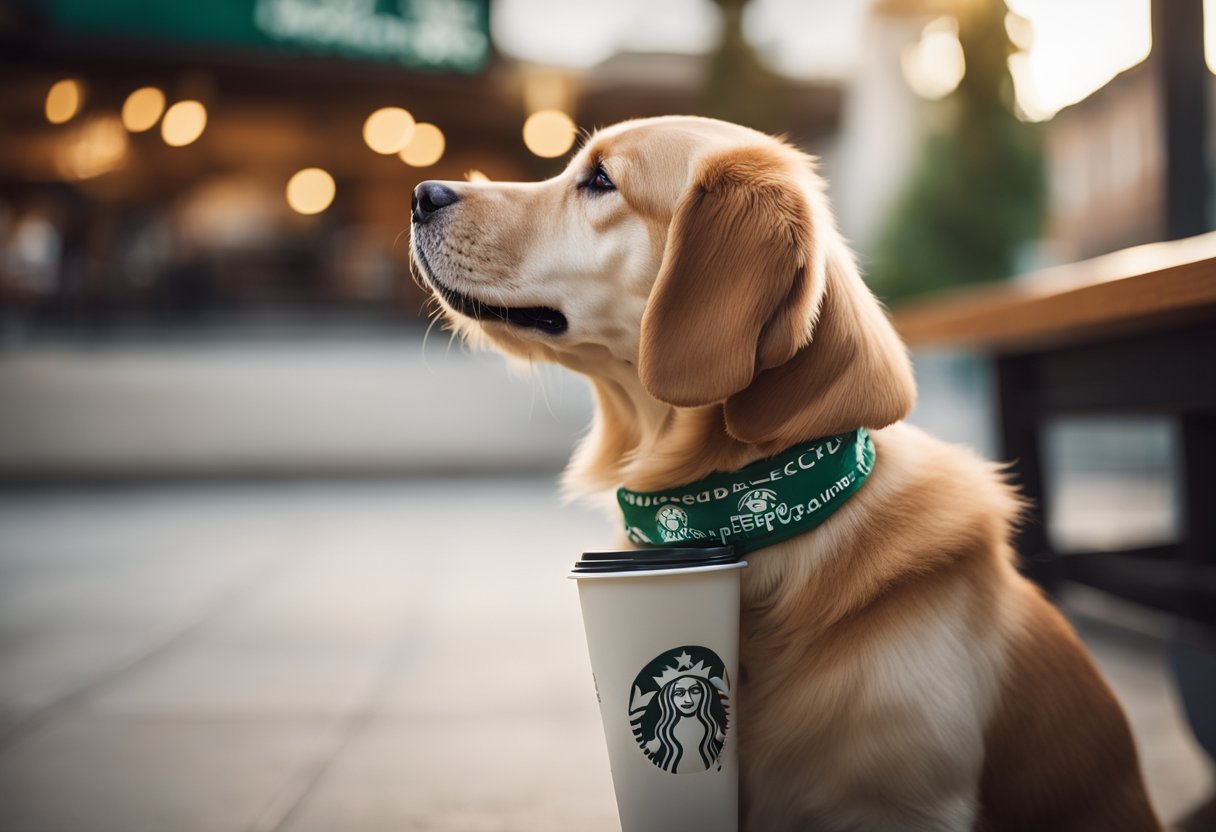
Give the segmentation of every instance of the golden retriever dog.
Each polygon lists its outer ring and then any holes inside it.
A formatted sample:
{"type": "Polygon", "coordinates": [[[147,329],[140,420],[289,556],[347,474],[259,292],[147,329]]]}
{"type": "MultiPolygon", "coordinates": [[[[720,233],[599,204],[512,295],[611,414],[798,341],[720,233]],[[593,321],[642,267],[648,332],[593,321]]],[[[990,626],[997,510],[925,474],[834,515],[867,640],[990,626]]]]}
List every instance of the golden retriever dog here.
{"type": "Polygon", "coordinates": [[[777,139],[737,125],[697,117],[669,117],[621,123],[591,136],[560,175],[539,183],[423,182],[416,190],[411,240],[415,267],[433,289],[452,325],[467,338],[529,361],[557,362],[588,377],[598,406],[593,427],[572,458],[563,483],[573,497],[611,500],[617,487],[653,492],[745,466],[805,441],[867,427],[877,456],[869,480],[818,528],[752,553],[742,574],[741,667],[738,690],[741,827],[756,832],[787,830],[1151,830],[1160,828],[1149,803],[1126,718],[1067,622],[1017,570],[1009,539],[1020,501],[995,465],[900,422],[914,404],[915,384],[906,350],[865,283],[833,220],[813,160],[777,139]]]}

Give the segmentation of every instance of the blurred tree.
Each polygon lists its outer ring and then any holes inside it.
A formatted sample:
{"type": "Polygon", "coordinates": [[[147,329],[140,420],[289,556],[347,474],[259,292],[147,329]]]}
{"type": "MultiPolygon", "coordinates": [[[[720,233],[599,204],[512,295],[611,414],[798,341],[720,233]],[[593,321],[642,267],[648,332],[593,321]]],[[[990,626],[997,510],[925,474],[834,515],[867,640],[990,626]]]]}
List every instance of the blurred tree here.
{"type": "Polygon", "coordinates": [[[975,0],[959,5],[959,37],[965,57],[965,74],[956,90],[942,100],[943,127],[927,137],[920,162],[910,178],[877,245],[869,272],[871,285],[882,299],[891,301],[942,288],[1006,278],[1015,270],[1018,248],[1037,237],[1043,220],[1045,187],[1040,126],[1024,123],[1014,113],[1014,90],[1007,60],[1013,49],[1005,28],[1007,9],[1004,0],[975,0]]]}
{"type": "Polygon", "coordinates": [[[702,111],[709,116],[745,125],[768,132],[777,132],[788,128],[788,120],[781,111],[777,78],[773,73],[762,66],[755,51],[744,36],[742,22],[744,8],[749,0],[715,0],[722,12],[722,34],[717,48],[711,56],[703,96],[702,111]]]}

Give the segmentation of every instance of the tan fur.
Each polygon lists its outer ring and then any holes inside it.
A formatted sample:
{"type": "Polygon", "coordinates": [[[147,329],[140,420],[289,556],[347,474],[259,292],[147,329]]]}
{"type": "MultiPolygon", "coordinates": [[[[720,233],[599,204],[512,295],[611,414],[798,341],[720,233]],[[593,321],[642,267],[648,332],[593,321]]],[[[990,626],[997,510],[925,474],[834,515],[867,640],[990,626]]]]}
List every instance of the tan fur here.
{"type": "Polygon", "coordinates": [[[610,502],[615,487],[651,490],[683,484],[719,470],[733,470],[798,442],[862,426],[873,428],[878,460],[867,484],[818,529],[753,554],[743,575],[742,670],[738,696],[743,828],[751,830],[856,829],[1150,830],[1159,828],[1146,796],[1126,719],[1066,623],[1016,571],[1008,541],[1019,503],[994,466],[900,422],[916,395],[906,351],[860,277],[832,219],[810,160],[779,141],[734,125],[692,117],[627,122],[595,135],[558,178],[529,185],[447,183],[462,195],[441,222],[414,228],[413,242],[432,267],[426,278],[493,304],[560,308],[570,320],[569,332],[555,336],[450,314],[456,327],[515,356],[561,363],[589,376],[596,393],[597,419],[566,473],[570,493],[610,502]],[[579,187],[601,161],[618,189],[594,195],[579,187]]]}
{"type": "Polygon", "coordinates": [[[757,371],[785,364],[807,343],[823,281],[822,256],[817,249],[809,209],[797,177],[808,166],[773,147],[736,147],[702,159],[696,176],[676,210],[662,264],[642,319],[639,373],[645,389],[658,400],[686,408],[720,402],[750,385],[757,371]]]}
{"type": "Polygon", "coordinates": [[[1018,628],[1009,648],[1010,673],[997,712],[987,731],[987,757],[980,788],[985,810],[984,832],[1012,832],[1029,828],[1084,830],[1134,830],[1155,828],[1156,819],[1144,794],[1134,747],[1127,740],[1129,733],[1123,712],[1068,624],[1048,602],[1028,588],[1018,628]],[[1032,804],[1025,795],[1036,795],[1032,804]]]}

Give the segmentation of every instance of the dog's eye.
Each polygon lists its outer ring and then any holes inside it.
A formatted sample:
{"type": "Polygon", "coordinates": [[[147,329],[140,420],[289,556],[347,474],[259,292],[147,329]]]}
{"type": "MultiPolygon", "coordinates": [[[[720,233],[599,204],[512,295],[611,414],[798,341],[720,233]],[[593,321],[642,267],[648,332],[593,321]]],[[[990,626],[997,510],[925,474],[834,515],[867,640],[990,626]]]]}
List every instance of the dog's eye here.
{"type": "Polygon", "coordinates": [[[615,186],[605,171],[602,165],[597,165],[591,177],[583,184],[588,190],[595,191],[604,191],[615,190],[615,186]]]}

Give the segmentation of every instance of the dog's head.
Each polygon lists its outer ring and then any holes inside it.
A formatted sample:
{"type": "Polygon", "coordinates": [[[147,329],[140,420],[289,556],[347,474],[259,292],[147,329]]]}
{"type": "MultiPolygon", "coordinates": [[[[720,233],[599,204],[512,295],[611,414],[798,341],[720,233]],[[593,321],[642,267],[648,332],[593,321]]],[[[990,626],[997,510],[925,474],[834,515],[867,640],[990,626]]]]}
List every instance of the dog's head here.
{"type": "Polygon", "coordinates": [[[781,141],[740,126],[702,118],[670,117],[626,122],[596,133],[557,177],[538,183],[423,182],[415,191],[412,236],[413,259],[458,330],[517,356],[558,362],[595,377],[637,379],[653,399],[681,408],[723,404],[727,431],[744,442],[791,442],[859,427],[882,427],[905,416],[915,391],[904,348],[857,273],[851,255],[838,235],[811,159],[781,141]]]}

